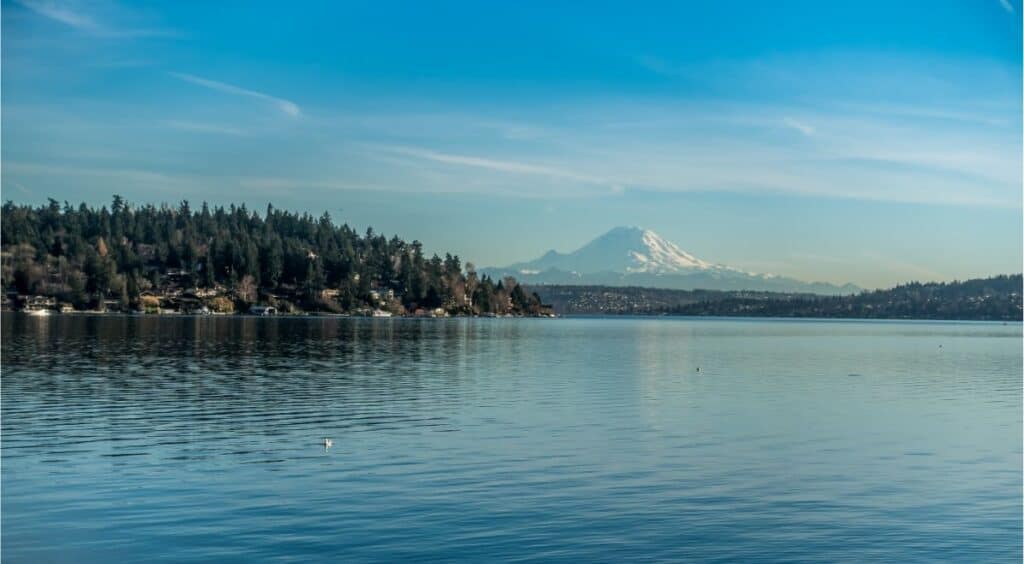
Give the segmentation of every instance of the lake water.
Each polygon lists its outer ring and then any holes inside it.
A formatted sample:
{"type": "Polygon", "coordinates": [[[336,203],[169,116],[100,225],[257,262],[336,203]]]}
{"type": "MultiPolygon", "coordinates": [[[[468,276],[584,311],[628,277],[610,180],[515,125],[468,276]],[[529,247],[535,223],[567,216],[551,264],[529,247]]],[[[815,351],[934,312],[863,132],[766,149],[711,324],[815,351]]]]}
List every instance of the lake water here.
{"type": "Polygon", "coordinates": [[[187,318],[53,316],[2,315],[2,545],[4,562],[507,560],[581,561],[666,560],[735,561],[1022,561],[1022,330],[1019,324],[672,319],[491,319],[187,318]]]}

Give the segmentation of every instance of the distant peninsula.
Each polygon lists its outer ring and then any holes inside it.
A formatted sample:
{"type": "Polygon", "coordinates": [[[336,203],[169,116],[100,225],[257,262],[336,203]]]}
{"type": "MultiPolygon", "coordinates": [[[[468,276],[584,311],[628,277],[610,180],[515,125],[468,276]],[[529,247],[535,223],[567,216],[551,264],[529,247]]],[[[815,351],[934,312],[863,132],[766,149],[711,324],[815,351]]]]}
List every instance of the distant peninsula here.
{"type": "Polygon", "coordinates": [[[574,315],[661,315],[739,317],[857,318],[864,319],[916,319],[1022,321],[1022,274],[944,283],[927,283],[913,282],[890,288],[840,296],[754,291],[683,290],[651,288],[567,285],[536,286],[532,288],[559,312],[574,315]]]}

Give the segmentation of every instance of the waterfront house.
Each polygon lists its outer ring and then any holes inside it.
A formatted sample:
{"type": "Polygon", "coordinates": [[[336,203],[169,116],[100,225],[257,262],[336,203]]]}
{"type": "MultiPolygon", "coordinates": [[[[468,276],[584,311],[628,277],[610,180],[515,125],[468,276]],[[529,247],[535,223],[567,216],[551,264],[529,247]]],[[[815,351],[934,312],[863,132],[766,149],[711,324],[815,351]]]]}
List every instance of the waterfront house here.
{"type": "Polygon", "coordinates": [[[45,296],[31,296],[26,300],[25,307],[26,310],[30,311],[55,309],[57,304],[56,299],[57,298],[45,296]]]}

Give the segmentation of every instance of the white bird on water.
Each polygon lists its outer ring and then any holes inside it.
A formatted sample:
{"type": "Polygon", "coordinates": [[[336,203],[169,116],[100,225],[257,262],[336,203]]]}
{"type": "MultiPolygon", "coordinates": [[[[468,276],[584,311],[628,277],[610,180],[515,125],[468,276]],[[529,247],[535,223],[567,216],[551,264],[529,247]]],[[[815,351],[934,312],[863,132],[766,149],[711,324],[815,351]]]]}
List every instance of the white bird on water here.
{"type": "Polygon", "coordinates": [[[329,449],[333,446],[333,442],[332,439],[328,438],[324,438],[323,441],[323,445],[325,449],[329,449]]]}

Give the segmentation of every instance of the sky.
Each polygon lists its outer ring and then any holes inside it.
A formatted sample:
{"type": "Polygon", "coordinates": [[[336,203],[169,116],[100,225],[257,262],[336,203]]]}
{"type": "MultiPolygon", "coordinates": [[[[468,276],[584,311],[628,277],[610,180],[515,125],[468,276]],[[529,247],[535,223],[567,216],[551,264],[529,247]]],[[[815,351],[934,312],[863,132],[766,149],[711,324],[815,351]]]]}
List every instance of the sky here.
{"type": "Polygon", "coordinates": [[[571,3],[408,2],[404,3],[149,2],[2,0],[2,198],[20,203],[43,203],[48,198],[103,205],[116,193],[135,203],[243,203],[255,210],[274,207],[329,214],[335,221],[423,242],[428,252],[451,252],[485,267],[533,259],[550,249],[569,252],[617,225],[649,227],[697,257],[747,270],[873,288],[914,280],[951,280],[1022,271],[1021,0],[942,1],[571,3]]]}

